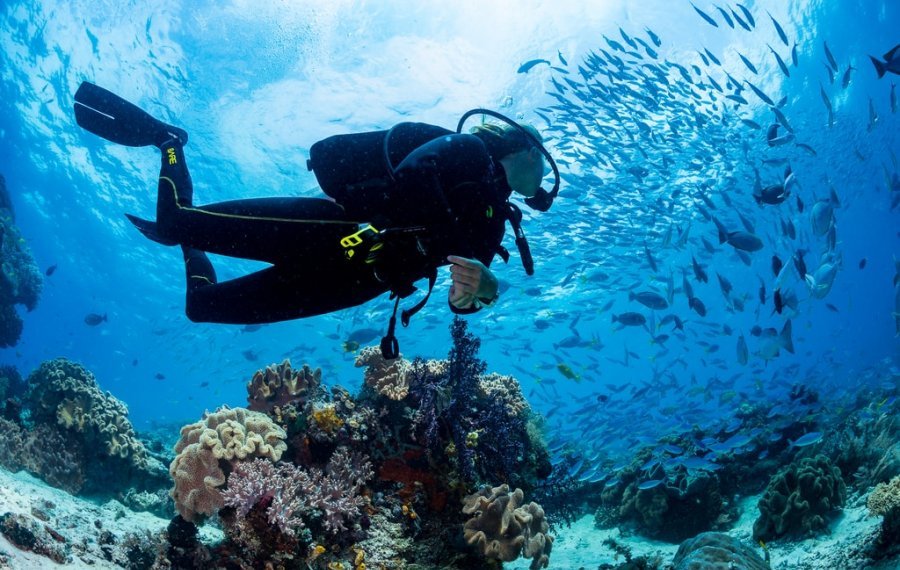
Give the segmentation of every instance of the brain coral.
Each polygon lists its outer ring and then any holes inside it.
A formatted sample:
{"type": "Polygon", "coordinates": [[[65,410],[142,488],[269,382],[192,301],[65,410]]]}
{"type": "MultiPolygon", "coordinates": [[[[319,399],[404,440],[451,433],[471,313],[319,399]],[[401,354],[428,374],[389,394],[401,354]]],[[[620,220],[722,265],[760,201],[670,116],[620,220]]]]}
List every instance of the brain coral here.
{"type": "Polygon", "coordinates": [[[464,525],[464,536],[467,543],[481,550],[486,558],[504,561],[513,561],[521,555],[527,558],[532,558],[531,570],[548,567],[553,538],[548,534],[549,526],[544,517],[544,510],[534,502],[524,505],[524,493],[520,488],[510,493],[509,486],[505,484],[492,489],[486,488],[464,499],[463,513],[473,515],[464,525]]]}
{"type": "Polygon", "coordinates": [[[673,561],[675,570],[727,570],[739,568],[743,570],[769,570],[771,566],[752,549],[731,536],[722,533],[706,532],[684,542],[680,546],[673,561]]]}
{"type": "Polygon", "coordinates": [[[170,465],[170,473],[174,481],[174,487],[170,492],[178,511],[184,519],[192,522],[202,515],[211,515],[224,506],[223,498],[219,489],[226,481],[224,467],[249,457],[260,457],[267,458],[274,462],[279,460],[287,447],[284,441],[287,433],[266,415],[245,409],[223,407],[213,413],[207,413],[202,420],[181,428],[181,436],[175,447],[176,457],[170,465]]]}
{"type": "Polygon", "coordinates": [[[753,529],[754,539],[767,541],[786,535],[805,535],[823,530],[826,526],[826,517],[830,512],[843,506],[846,496],[846,487],[839,470],[825,455],[818,455],[814,458],[804,458],[794,462],[780,471],[773,477],[759,502],[760,516],[755,522],[753,529]]]}

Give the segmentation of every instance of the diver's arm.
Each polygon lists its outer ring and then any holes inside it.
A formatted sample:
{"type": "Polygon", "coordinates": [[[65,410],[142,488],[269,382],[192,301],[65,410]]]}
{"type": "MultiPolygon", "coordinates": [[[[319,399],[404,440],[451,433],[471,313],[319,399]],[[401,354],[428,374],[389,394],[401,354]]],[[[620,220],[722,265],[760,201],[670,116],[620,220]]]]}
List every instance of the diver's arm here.
{"type": "Polygon", "coordinates": [[[452,282],[448,297],[451,309],[454,313],[465,314],[476,312],[486,305],[491,305],[497,300],[498,281],[488,267],[480,261],[451,255],[447,259],[452,264],[450,269],[452,282]]]}

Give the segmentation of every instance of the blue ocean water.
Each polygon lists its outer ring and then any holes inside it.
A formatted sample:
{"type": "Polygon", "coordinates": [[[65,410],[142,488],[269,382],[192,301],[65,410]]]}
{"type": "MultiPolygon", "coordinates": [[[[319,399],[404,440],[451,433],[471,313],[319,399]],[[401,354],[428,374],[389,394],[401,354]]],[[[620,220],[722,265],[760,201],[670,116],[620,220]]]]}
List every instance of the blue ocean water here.
{"type": "MultiPolygon", "coordinates": [[[[526,277],[514,250],[510,263],[494,262],[504,292],[498,305],[468,319],[490,370],[516,375],[535,409],[546,414],[553,441],[580,440],[581,451],[626,457],[641,446],[686,425],[727,425],[742,402],[782,403],[795,385],[821,393],[820,428],[827,432],[830,413],[864,394],[876,393],[892,407],[898,389],[895,280],[898,245],[898,115],[891,101],[896,75],[878,79],[868,58],[896,46],[900,4],[883,1],[745,2],[757,20],[752,31],[730,27],[709,3],[696,4],[719,22],[713,28],[687,2],[525,3],[514,11],[494,3],[344,2],[327,3],[143,2],[6,2],[0,10],[0,168],[11,194],[18,225],[42,270],[55,266],[17,347],[0,350],[0,361],[27,374],[43,360],[65,355],[94,371],[100,385],[128,405],[136,429],[194,421],[206,409],[245,403],[245,384],[256,370],[285,358],[323,368],[325,383],[356,387],[363,377],[343,344],[354,331],[372,328],[383,334],[392,305],[386,297],[336,314],[248,329],[238,326],[194,324],[185,318],[181,254],[145,240],[122,216],[126,212],[153,218],[158,158],[156,149],[117,147],[81,131],[72,120],[73,93],[85,79],[104,86],[191,133],[187,153],[198,203],[262,196],[318,196],[314,177],[304,168],[310,145],[329,135],[385,128],[408,119],[453,127],[461,114],[472,107],[490,107],[536,125],[561,167],[563,183],[557,203],[548,215],[526,211],[525,226],[536,261],[535,276],[526,277]],[[799,250],[811,274],[827,262],[837,266],[830,291],[819,299],[795,272],[778,283],[790,306],[774,312],[772,256],[789,265],[799,250]],[[743,215],[763,243],[744,264],[704,212],[734,231],[745,229],[743,215]],[[752,199],[757,170],[762,187],[782,182],[788,163],[795,176],[785,203],[760,206],[752,199]],[[784,146],[768,146],[765,129],[781,121],[745,82],[770,95],[796,136],[784,146]],[[834,223],[827,235],[815,235],[810,215],[817,202],[834,207],[834,223]],[[668,297],[668,309],[653,311],[628,295],[648,290],[668,297]],[[790,320],[794,354],[771,345],[790,320]],[[640,312],[647,325],[622,327],[611,317],[640,312]],[[702,317],[689,303],[684,278],[707,309],[702,317]],[[824,41],[839,68],[830,81],[824,41]],[[709,282],[697,282],[692,257],[707,271],[709,282]],[[518,74],[519,65],[536,58],[548,60],[518,74]],[[91,312],[108,318],[94,327],[84,322],[91,312]],[[602,54],[603,71],[592,72],[592,55],[602,54]],[[784,59],[791,75],[785,76],[770,48],[784,59]],[[664,65],[666,80],[655,76],[650,65],[664,65]],[[747,363],[741,364],[739,339],[747,344],[747,363]],[[772,19],[781,25],[789,41],[784,45],[772,19]],[[831,126],[822,93],[834,110],[831,126]],[[734,288],[725,295],[717,275],[734,288]],[[585,81],[605,86],[587,91],[585,81]]],[[[399,334],[403,355],[444,358],[449,348],[446,269],[430,304],[399,334]]],[[[215,257],[220,278],[241,275],[257,265],[215,257]]]]}

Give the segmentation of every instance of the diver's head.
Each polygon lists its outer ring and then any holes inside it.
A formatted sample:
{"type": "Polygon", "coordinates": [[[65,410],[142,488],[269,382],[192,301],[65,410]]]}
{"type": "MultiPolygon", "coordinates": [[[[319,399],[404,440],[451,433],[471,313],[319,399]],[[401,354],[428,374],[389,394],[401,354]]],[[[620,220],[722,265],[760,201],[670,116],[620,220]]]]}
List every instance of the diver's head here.
{"type": "MultiPolygon", "coordinates": [[[[503,165],[509,187],[517,193],[527,198],[535,196],[539,189],[544,175],[545,167],[543,154],[530,138],[512,125],[485,123],[472,128],[471,132],[483,140],[490,154],[503,165]]],[[[521,124],[538,142],[542,142],[541,134],[531,125],[521,124]]]]}

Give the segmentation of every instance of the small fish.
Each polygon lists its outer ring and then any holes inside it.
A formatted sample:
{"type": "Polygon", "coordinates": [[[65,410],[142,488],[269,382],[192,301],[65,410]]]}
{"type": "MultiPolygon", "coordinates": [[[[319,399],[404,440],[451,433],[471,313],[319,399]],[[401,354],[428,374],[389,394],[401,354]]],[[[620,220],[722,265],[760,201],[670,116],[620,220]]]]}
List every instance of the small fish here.
{"type": "Polygon", "coordinates": [[[199,386],[200,388],[204,388],[209,386],[209,381],[203,381],[199,386]]]}
{"type": "Polygon", "coordinates": [[[700,9],[695,5],[691,1],[691,4],[695,11],[707,22],[714,27],[718,27],[717,22],[710,16],[700,9]]]}
{"type": "Polygon", "coordinates": [[[790,45],[786,34],[781,26],[775,18],[767,11],[768,16],[769,15],[772,22],[781,40],[786,46],[790,45]]]}
{"type": "Polygon", "coordinates": [[[541,295],[541,289],[538,287],[531,287],[524,290],[524,293],[529,296],[536,297],[541,295]]]}
{"type": "Polygon", "coordinates": [[[776,255],[772,255],[771,266],[773,273],[773,275],[777,277],[781,271],[783,264],[782,260],[776,255]]]}
{"type": "Polygon", "coordinates": [[[695,258],[696,257],[692,256],[692,267],[696,278],[698,282],[708,283],[708,275],[700,264],[695,258]]]}
{"type": "Polygon", "coordinates": [[[889,72],[895,74],[900,75],[900,43],[884,55],[884,62],[880,61],[873,56],[869,56],[876,70],[879,79],[889,72]]]}
{"type": "Polygon", "coordinates": [[[897,108],[897,98],[895,88],[895,84],[891,82],[890,99],[890,105],[891,113],[895,115],[897,108]]]}
{"type": "Polygon", "coordinates": [[[654,310],[663,310],[669,307],[665,298],[655,292],[649,291],[635,293],[629,290],[629,300],[631,301],[635,300],[647,307],[654,310]]]}
{"type": "Polygon", "coordinates": [[[749,81],[745,81],[751,89],[760,99],[771,107],[775,107],[774,101],[770,98],[763,92],[751,83],[749,81]]]}
{"type": "Polygon", "coordinates": [[[133,367],[138,366],[139,362],[137,358],[133,359],[132,364],[133,367]]]}
{"type": "Polygon", "coordinates": [[[736,352],[739,364],[744,365],[748,364],[749,354],[748,347],[745,339],[742,334],[738,339],[736,352]]]}
{"type": "Polygon", "coordinates": [[[824,434],[821,432],[810,432],[793,441],[789,443],[791,447],[805,447],[822,441],[824,434]]]}
{"type": "Polygon", "coordinates": [[[794,44],[791,51],[791,55],[792,63],[793,67],[798,67],[798,56],[797,45],[795,42],[794,44]]]}
{"type": "Polygon", "coordinates": [[[852,65],[848,65],[848,67],[844,73],[842,77],[842,89],[846,89],[849,85],[851,80],[851,75],[852,71],[856,69],[852,65]]]}
{"type": "Polygon", "coordinates": [[[55,272],[57,268],[57,264],[53,264],[46,269],[45,274],[47,277],[52,276],[55,272]]]}
{"type": "Polygon", "coordinates": [[[564,66],[568,66],[567,60],[562,55],[560,50],[558,50],[558,58],[560,61],[564,66]]]}
{"type": "Polygon", "coordinates": [[[867,259],[865,257],[861,259],[860,260],[858,264],[858,268],[861,270],[865,268],[867,263],[867,259]]]}
{"type": "Polygon", "coordinates": [[[581,378],[580,375],[576,374],[569,365],[562,363],[557,364],[557,369],[565,378],[580,382],[581,378]]]}
{"type": "Polygon", "coordinates": [[[648,36],[656,47],[661,47],[661,41],[659,37],[652,30],[648,28],[645,28],[645,32],[646,32],[648,36]]]}
{"type": "Polygon", "coordinates": [[[652,489],[658,486],[664,482],[660,479],[655,479],[653,480],[648,480],[643,482],[638,485],[638,490],[647,490],[652,489]]]}
{"type": "Polygon", "coordinates": [[[820,82],[820,94],[823,101],[829,113],[833,112],[832,104],[824,88],[820,82]]]}
{"type": "Polygon", "coordinates": [[[354,342],[360,344],[365,344],[377,338],[381,333],[378,329],[370,328],[364,328],[351,332],[346,341],[352,343],[354,342]]]}
{"type": "Polygon", "coordinates": [[[751,31],[752,29],[734,10],[730,8],[729,9],[734,20],[743,28],[747,31],[751,31]]]}
{"type": "Polygon", "coordinates": [[[772,107],[771,111],[772,110],[775,115],[778,122],[780,124],[788,131],[793,134],[794,130],[784,114],[780,109],[776,107],[772,107]]]}
{"type": "MultiPolygon", "coordinates": [[[[706,48],[704,46],[704,50],[707,57],[714,63],[719,66],[721,66],[721,63],[719,59],[714,55],[706,48]]],[[[703,54],[701,54],[702,58],[703,54]]]]}
{"type": "Polygon", "coordinates": [[[775,57],[778,64],[780,68],[785,75],[785,76],[790,77],[789,69],[778,53],[769,45],[767,44],[770,50],[775,57]]]}
{"type": "Polygon", "coordinates": [[[354,352],[358,351],[360,347],[360,343],[355,341],[345,341],[342,345],[344,352],[354,352]]]}
{"type": "Polygon", "coordinates": [[[247,360],[251,362],[255,362],[259,359],[259,354],[248,349],[241,352],[242,356],[247,360]]]}
{"type": "Polygon", "coordinates": [[[238,330],[243,333],[250,333],[255,332],[261,329],[263,325],[256,324],[252,324],[250,325],[245,325],[238,330]]]}
{"type": "Polygon", "coordinates": [[[642,314],[634,312],[625,312],[618,315],[612,314],[612,323],[620,323],[625,326],[642,326],[646,324],[646,318],[642,314]]]}
{"type": "Polygon", "coordinates": [[[874,128],[879,119],[874,107],[871,97],[869,97],[869,117],[867,125],[867,132],[871,132],[874,128]]]}
{"type": "Polygon", "coordinates": [[[755,28],[755,21],[751,13],[748,8],[738,2],[737,7],[741,10],[750,26],[755,28]]]}
{"type": "Polygon", "coordinates": [[[735,248],[741,250],[749,252],[754,252],[762,249],[763,244],[759,237],[748,232],[742,231],[735,231],[727,233],[727,242],[735,248]]]}
{"type": "Polygon", "coordinates": [[[734,23],[731,18],[729,14],[722,8],[716,5],[714,5],[730,28],[734,29],[734,23]]]}
{"type": "Polygon", "coordinates": [[[700,317],[705,317],[707,313],[706,307],[702,300],[697,297],[692,297],[689,301],[689,307],[695,311],[700,317]]]}
{"type": "Polygon", "coordinates": [[[166,376],[163,374],[158,372],[158,373],[155,374],[155,379],[161,381],[166,379],[166,376]]]}
{"type": "Polygon", "coordinates": [[[96,326],[102,323],[108,321],[107,314],[100,315],[95,313],[90,313],[84,317],[84,323],[89,326],[96,326]]]}
{"type": "Polygon", "coordinates": [[[539,64],[544,63],[551,66],[551,62],[545,59],[534,59],[528,61],[524,63],[518,68],[517,73],[527,73],[534,67],[539,64]]]}
{"type": "Polygon", "coordinates": [[[747,68],[754,74],[758,74],[758,72],[756,68],[744,55],[739,52],[737,52],[739,56],[739,57],[747,68]]]}
{"type": "Polygon", "coordinates": [[[839,69],[836,60],[828,47],[827,42],[823,42],[825,54],[829,65],[832,70],[836,73],[839,69]]]}
{"type": "Polygon", "coordinates": [[[741,118],[741,122],[752,129],[759,130],[763,127],[754,121],[749,119],[741,118]]]}
{"type": "Polygon", "coordinates": [[[836,313],[839,312],[839,309],[834,305],[830,303],[826,303],[825,306],[831,311],[836,313]]]}

